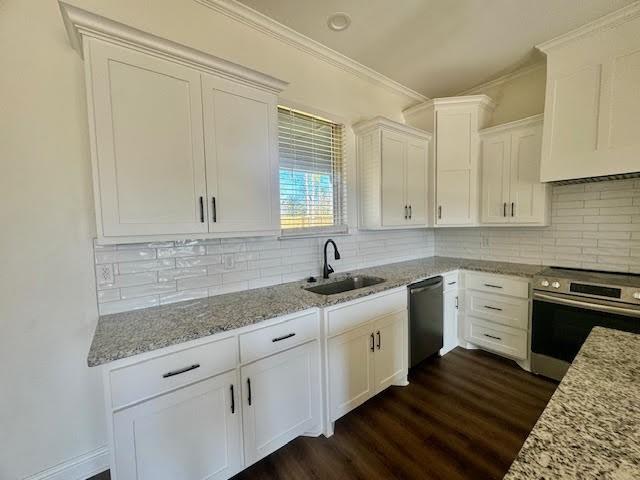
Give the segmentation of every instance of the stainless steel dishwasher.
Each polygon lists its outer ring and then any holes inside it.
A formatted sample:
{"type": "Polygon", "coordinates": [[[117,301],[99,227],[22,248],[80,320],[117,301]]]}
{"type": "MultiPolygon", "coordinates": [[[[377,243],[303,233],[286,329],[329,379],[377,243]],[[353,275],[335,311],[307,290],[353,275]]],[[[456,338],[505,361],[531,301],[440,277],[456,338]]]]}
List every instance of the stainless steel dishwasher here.
{"type": "Polygon", "coordinates": [[[409,285],[408,289],[409,295],[409,321],[410,367],[414,366],[426,358],[435,354],[443,347],[443,279],[440,275],[426,280],[409,285]]]}

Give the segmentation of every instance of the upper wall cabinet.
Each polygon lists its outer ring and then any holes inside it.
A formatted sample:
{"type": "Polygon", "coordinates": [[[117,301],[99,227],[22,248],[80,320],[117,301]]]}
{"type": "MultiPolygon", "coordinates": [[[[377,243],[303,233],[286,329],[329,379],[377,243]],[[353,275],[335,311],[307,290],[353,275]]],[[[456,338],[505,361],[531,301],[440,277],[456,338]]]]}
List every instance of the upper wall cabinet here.
{"type": "Polygon", "coordinates": [[[352,126],[357,136],[357,153],[360,184],[360,227],[364,229],[375,229],[425,227],[428,225],[428,145],[432,136],[428,133],[381,117],[352,126]]]}
{"type": "Polygon", "coordinates": [[[98,240],[105,243],[179,235],[217,236],[273,234],[279,232],[279,207],[277,131],[277,94],[286,84],[279,80],[106,19],[65,4],[60,4],[72,44],[84,55],[85,62],[98,240]]]}
{"type": "Polygon", "coordinates": [[[479,133],[482,140],[481,224],[502,224],[545,225],[549,222],[550,190],[549,186],[540,182],[539,175],[541,152],[543,115],[539,115],[483,130],[479,133]]]}
{"type": "Polygon", "coordinates": [[[435,133],[435,197],[434,201],[436,226],[472,226],[478,224],[480,186],[479,182],[480,176],[480,147],[478,131],[486,125],[495,106],[494,102],[485,95],[468,96],[434,99],[404,111],[405,117],[409,123],[433,128],[435,133]]]}
{"type": "Polygon", "coordinates": [[[537,47],[547,55],[547,82],[541,172],[541,181],[553,181],[629,173],[640,171],[640,33],[640,3],[636,3],[537,47]]]}

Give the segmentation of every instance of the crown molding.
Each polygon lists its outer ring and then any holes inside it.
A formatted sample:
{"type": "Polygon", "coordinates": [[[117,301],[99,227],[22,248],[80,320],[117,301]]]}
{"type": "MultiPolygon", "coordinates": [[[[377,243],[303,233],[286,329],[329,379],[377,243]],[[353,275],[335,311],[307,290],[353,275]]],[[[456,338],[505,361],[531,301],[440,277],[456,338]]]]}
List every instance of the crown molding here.
{"type": "Polygon", "coordinates": [[[540,61],[540,62],[520,68],[510,73],[501,76],[490,81],[484,82],[457,94],[456,96],[459,96],[475,94],[486,90],[509,82],[532,73],[546,67],[546,61],[540,61]]]}
{"type": "Polygon", "coordinates": [[[429,98],[344,55],[243,4],[233,0],[193,0],[196,2],[226,16],[231,18],[267,35],[283,42],[358,77],[382,86],[396,94],[408,97],[415,101],[424,102],[429,98]]]}
{"type": "Polygon", "coordinates": [[[407,134],[424,139],[429,140],[432,138],[432,134],[423,130],[393,121],[381,116],[377,116],[370,120],[362,121],[351,126],[355,134],[359,134],[375,128],[380,127],[400,133],[407,134]]]}
{"type": "Polygon", "coordinates": [[[494,134],[517,128],[521,128],[529,126],[540,125],[543,123],[544,115],[543,113],[531,116],[518,120],[486,128],[479,131],[480,136],[494,134]]]}
{"type": "Polygon", "coordinates": [[[414,106],[410,107],[402,112],[405,118],[413,116],[429,108],[436,108],[440,106],[467,105],[476,106],[490,110],[495,109],[496,105],[495,101],[488,96],[483,94],[478,95],[458,96],[451,97],[435,98],[414,106]]]}
{"type": "Polygon", "coordinates": [[[614,27],[640,16],[640,0],[633,3],[571,31],[535,46],[536,48],[544,53],[547,53],[552,50],[567,43],[572,42],[583,37],[588,36],[603,30],[614,27]]]}
{"type": "Polygon", "coordinates": [[[59,0],[60,9],[71,45],[84,58],[84,48],[83,44],[86,37],[99,39],[134,49],[205,71],[238,82],[256,87],[274,93],[279,93],[287,86],[287,82],[220,58],[134,28],[68,4],[59,0]]]}

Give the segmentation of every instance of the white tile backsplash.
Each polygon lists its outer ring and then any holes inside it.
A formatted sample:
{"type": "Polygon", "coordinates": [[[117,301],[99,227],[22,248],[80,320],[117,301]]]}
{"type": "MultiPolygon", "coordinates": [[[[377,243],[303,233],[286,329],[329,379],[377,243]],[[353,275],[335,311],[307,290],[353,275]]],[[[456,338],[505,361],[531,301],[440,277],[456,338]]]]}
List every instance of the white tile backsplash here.
{"type": "MultiPolygon", "coordinates": [[[[114,313],[282,283],[321,274],[322,258],[322,247],[326,238],[306,238],[284,239],[258,237],[131,244],[112,246],[95,246],[95,264],[113,264],[114,283],[99,285],[98,298],[100,314],[114,313]]],[[[333,250],[329,247],[330,263],[337,272],[434,255],[434,232],[430,229],[389,231],[361,231],[335,237],[342,259],[333,261],[333,250]]]]}

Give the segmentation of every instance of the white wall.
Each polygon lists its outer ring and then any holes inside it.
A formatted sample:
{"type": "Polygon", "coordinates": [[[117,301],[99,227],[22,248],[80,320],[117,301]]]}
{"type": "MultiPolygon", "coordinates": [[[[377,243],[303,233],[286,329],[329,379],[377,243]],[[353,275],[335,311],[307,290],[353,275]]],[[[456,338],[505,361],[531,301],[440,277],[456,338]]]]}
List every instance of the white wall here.
{"type": "MultiPolygon", "coordinates": [[[[90,166],[82,62],[68,43],[55,0],[6,0],[0,3],[0,130],[0,218],[3,228],[0,238],[3,260],[0,270],[0,386],[0,479],[9,480],[23,478],[103,446],[106,442],[99,370],[86,368],[86,355],[97,317],[91,238],[95,235],[90,180],[90,166]]],[[[190,0],[73,0],[75,4],[151,32],[288,80],[292,84],[284,93],[285,99],[342,116],[350,122],[380,114],[400,120],[401,110],[411,104],[412,100],[356,77],[281,42],[224,17],[190,0]]]]}

